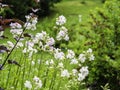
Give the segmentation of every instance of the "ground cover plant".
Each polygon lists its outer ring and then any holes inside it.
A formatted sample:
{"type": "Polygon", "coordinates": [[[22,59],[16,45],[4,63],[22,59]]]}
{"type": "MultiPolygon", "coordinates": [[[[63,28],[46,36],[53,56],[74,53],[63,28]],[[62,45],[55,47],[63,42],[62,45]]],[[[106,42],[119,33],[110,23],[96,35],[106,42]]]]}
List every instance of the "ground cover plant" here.
{"type": "Polygon", "coordinates": [[[119,64],[119,27],[120,15],[119,11],[120,7],[119,0],[115,0],[107,1],[102,6],[102,0],[94,1],[74,0],[76,1],[71,0],[71,1],[66,0],[61,2],[62,4],[59,3],[55,5],[57,11],[59,11],[57,15],[51,15],[50,17],[46,17],[43,21],[37,22],[37,16],[32,14],[25,16],[26,22],[21,25],[20,23],[16,22],[10,24],[10,29],[3,30],[1,26],[0,31],[0,73],[0,89],[7,90],[66,90],[64,89],[71,90],[119,90],[119,84],[120,76],[119,69],[120,71],[119,64]],[[89,9],[93,9],[90,13],[85,11],[89,9]],[[74,8],[68,9],[71,4],[74,8]],[[83,8],[79,13],[79,7],[83,8]],[[99,8],[95,9],[96,3],[99,8]],[[55,19],[51,19],[52,16],[55,19]],[[76,11],[73,9],[76,8],[76,11]]]}

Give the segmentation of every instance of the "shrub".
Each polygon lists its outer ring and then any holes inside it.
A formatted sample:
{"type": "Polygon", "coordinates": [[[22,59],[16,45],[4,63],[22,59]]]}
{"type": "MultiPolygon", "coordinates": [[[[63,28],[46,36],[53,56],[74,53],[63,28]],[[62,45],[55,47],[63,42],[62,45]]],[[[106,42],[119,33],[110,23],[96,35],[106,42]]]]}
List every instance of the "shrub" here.
{"type": "Polygon", "coordinates": [[[101,90],[100,85],[104,85],[103,86],[107,83],[109,83],[110,89],[113,90],[118,90],[120,89],[119,85],[120,79],[120,65],[119,67],[120,61],[119,62],[120,55],[119,57],[120,49],[120,38],[119,40],[120,34],[120,1],[118,0],[109,0],[111,1],[106,1],[103,8],[96,9],[96,11],[91,13],[90,15],[92,19],[91,23],[91,27],[92,33],[90,37],[91,37],[91,42],[93,42],[94,43],[90,46],[94,46],[93,47],[96,52],[96,61],[90,66],[94,68],[91,71],[88,79],[91,83],[90,87],[97,90],[101,90]]]}
{"type": "Polygon", "coordinates": [[[61,0],[40,0],[40,2],[38,2],[34,0],[17,0],[19,1],[13,0],[4,0],[3,3],[5,3],[9,5],[10,5],[11,10],[13,13],[10,12],[10,11],[6,11],[7,15],[6,13],[6,18],[18,18],[22,20],[25,20],[24,16],[28,14],[33,12],[34,14],[35,12],[32,11],[32,8],[39,8],[39,9],[38,13],[35,14],[38,14],[38,16],[45,16],[49,14],[50,12],[50,7],[53,6],[53,3],[56,3],[60,1],[61,0]]]}
{"type": "Polygon", "coordinates": [[[11,8],[10,6],[11,10],[15,13],[11,14],[10,12],[7,12],[6,18],[18,18],[22,20],[24,20],[24,16],[28,14],[29,10],[34,6],[35,6],[35,2],[32,0],[17,0],[19,1],[13,0],[4,0],[3,3],[5,3],[11,6],[11,8]]]}

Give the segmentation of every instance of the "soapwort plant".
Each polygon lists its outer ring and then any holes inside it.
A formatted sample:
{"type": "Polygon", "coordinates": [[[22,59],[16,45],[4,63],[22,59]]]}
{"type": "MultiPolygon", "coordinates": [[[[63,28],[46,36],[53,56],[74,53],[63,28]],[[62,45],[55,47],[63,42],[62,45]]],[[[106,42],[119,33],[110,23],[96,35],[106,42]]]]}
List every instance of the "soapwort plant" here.
{"type": "Polygon", "coordinates": [[[69,42],[69,30],[63,25],[65,24],[67,20],[66,19],[63,15],[59,16],[56,20],[56,24],[54,28],[54,29],[58,30],[56,32],[56,36],[55,38],[49,35],[46,31],[42,30],[42,31],[35,34],[29,33],[27,32],[31,32],[28,30],[32,30],[32,32],[37,29],[36,27],[37,21],[37,17],[33,15],[30,15],[26,16],[26,22],[23,26],[18,23],[11,23],[10,26],[11,28],[10,33],[12,33],[14,40],[15,38],[15,43],[12,41],[7,41],[6,48],[9,50],[7,56],[4,51],[0,57],[0,61],[1,59],[2,63],[0,67],[1,71],[0,77],[1,77],[0,87],[2,86],[3,89],[18,90],[22,89],[25,90],[29,89],[30,90],[37,90],[41,89],[46,90],[46,89],[51,90],[61,90],[68,89],[66,90],[80,89],[87,88],[81,86],[85,86],[84,81],[87,76],[88,78],[89,72],[89,66],[86,64],[89,63],[95,59],[95,57],[91,48],[90,48],[77,56],[73,50],[65,48],[67,49],[63,50],[60,46],[56,46],[56,42],[63,41],[69,42]]]}

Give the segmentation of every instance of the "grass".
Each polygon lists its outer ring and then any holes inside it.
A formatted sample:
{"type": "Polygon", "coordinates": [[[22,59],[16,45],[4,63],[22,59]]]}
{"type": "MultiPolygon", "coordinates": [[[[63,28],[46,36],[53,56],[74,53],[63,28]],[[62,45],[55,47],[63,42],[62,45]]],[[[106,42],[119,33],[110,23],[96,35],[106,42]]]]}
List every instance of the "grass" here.
{"type": "Polygon", "coordinates": [[[49,16],[43,19],[41,19],[38,25],[38,28],[42,30],[43,28],[43,30],[47,27],[51,27],[56,24],[52,22],[55,22],[55,18],[60,15],[64,15],[67,19],[67,21],[70,27],[71,26],[75,24],[76,24],[80,25],[78,24],[81,23],[83,24],[87,22],[89,18],[89,14],[91,10],[95,9],[97,7],[101,7],[102,5],[101,0],[85,0],[86,3],[84,4],[81,3],[82,0],[62,0],[62,2],[55,4],[53,10],[53,14],[52,14],[49,16]],[[79,17],[77,16],[82,15],[82,21],[83,22],[79,22],[79,17]]]}

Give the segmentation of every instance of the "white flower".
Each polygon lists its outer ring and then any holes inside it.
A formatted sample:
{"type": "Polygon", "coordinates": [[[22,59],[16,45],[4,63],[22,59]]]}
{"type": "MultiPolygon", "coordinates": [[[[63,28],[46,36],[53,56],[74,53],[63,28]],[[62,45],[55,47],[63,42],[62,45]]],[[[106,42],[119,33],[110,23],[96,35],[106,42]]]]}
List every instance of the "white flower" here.
{"type": "Polygon", "coordinates": [[[29,54],[29,56],[27,57],[31,58],[33,54],[33,51],[30,51],[29,54]]]}
{"type": "Polygon", "coordinates": [[[91,61],[95,59],[93,58],[95,58],[93,54],[92,53],[89,57],[90,62],[91,61]]]}
{"type": "Polygon", "coordinates": [[[26,46],[29,48],[34,46],[34,43],[31,41],[26,41],[26,46]]]}
{"type": "Polygon", "coordinates": [[[38,44],[39,43],[39,39],[34,37],[32,41],[34,44],[38,44]]]}
{"type": "Polygon", "coordinates": [[[56,38],[59,42],[61,39],[63,39],[67,41],[69,40],[68,32],[66,31],[68,31],[66,27],[62,26],[60,29],[60,30],[57,35],[56,38]]]}
{"type": "Polygon", "coordinates": [[[24,25],[25,28],[26,26],[26,29],[30,30],[31,28],[31,23],[30,22],[26,22],[24,25]]]}
{"type": "Polygon", "coordinates": [[[26,44],[25,44],[27,48],[28,53],[29,51],[33,51],[34,43],[31,41],[26,41],[26,44]]]}
{"type": "Polygon", "coordinates": [[[58,34],[56,37],[56,38],[58,41],[62,40],[62,37],[58,34]]]}
{"type": "Polygon", "coordinates": [[[40,79],[38,78],[40,77],[34,76],[33,80],[36,82],[39,82],[40,79]]]}
{"type": "Polygon", "coordinates": [[[36,25],[38,21],[37,22],[38,18],[37,17],[33,17],[32,24],[36,25]]]}
{"type": "Polygon", "coordinates": [[[44,63],[47,65],[49,65],[49,61],[48,60],[44,63]]]}
{"type": "Polygon", "coordinates": [[[51,64],[49,65],[53,65],[54,63],[53,59],[51,59],[49,63],[51,64]]]}
{"type": "Polygon", "coordinates": [[[65,41],[68,41],[69,40],[69,36],[67,34],[64,38],[65,41]]]}
{"type": "Polygon", "coordinates": [[[30,81],[26,80],[24,84],[25,87],[29,89],[32,89],[32,85],[30,81]]]}
{"type": "Polygon", "coordinates": [[[44,35],[41,33],[37,33],[35,37],[39,40],[43,40],[44,35]]]}
{"type": "Polygon", "coordinates": [[[56,19],[56,25],[62,25],[66,23],[66,18],[62,15],[57,18],[56,19]]]}
{"type": "Polygon", "coordinates": [[[74,58],[75,54],[74,51],[70,50],[68,50],[67,53],[66,57],[69,59],[70,59],[74,58]]]}
{"type": "Polygon", "coordinates": [[[92,53],[92,49],[90,47],[87,51],[87,53],[92,53]]]}
{"type": "Polygon", "coordinates": [[[46,44],[50,46],[54,45],[55,43],[55,42],[54,38],[49,38],[46,40],[46,44]]]}
{"type": "Polygon", "coordinates": [[[36,88],[41,88],[42,86],[42,81],[40,79],[37,83],[36,81],[36,86],[37,84],[36,88]]]}
{"type": "Polygon", "coordinates": [[[84,77],[80,72],[78,75],[78,81],[81,81],[85,79],[85,75],[84,77]]]}
{"type": "Polygon", "coordinates": [[[41,88],[42,86],[42,81],[38,78],[40,77],[34,76],[33,80],[35,81],[36,87],[35,89],[41,88]]]}
{"type": "Polygon", "coordinates": [[[83,66],[80,70],[81,74],[86,77],[89,73],[88,68],[86,65],[84,68],[83,66]]]}
{"type": "Polygon", "coordinates": [[[35,37],[36,38],[39,40],[45,40],[47,36],[47,33],[44,31],[40,32],[42,33],[37,33],[35,37]]]}
{"type": "Polygon", "coordinates": [[[36,30],[36,25],[35,24],[31,24],[31,29],[32,31],[36,30]]]}
{"type": "Polygon", "coordinates": [[[58,34],[59,36],[64,37],[65,37],[66,33],[65,31],[61,30],[60,31],[58,34]]]}
{"type": "Polygon", "coordinates": [[[24,16],[26,17],[26,21],[28,21],[24,24],[24,28],[25,27],[27,28],[25,29],[36,30],[37,18],[38,17],[31,17],[30,15],[26,15],[28,16],[24,16]]]}
{"type": "Polygon", "coordinates": [[[17,29],[21,29],[22,27],[22,25],[16,22],[15,23],[11,23],[10,26],[12,28],[17,29]]]}
{"type": "Polygon", "coordinates": [[[7,43],[10,49],[11,49],[15,46],[14,45],[11,41],[7,41],[7,43]]]}
{"type": "Polygon", "coordinates": [[[78,64],[78,63],[77,59],[73,58],[72,60],[71,58],[71,63],[69,64],[78,64]]]}
{"type": "Polygon", "coordinates": [[[20,35],[23,31],[23,29],[11,29],[10,32],[14,35],[15,34],[16,35],[20,35]]]}
{"type": "Polygon", "coordinates": [[[17,45],[17,47],[23,47],[23,43],[22,42],[18,42],[17,45]]]}
{"type": "Polygon", "coordinates": [[[64,53],[62,52],[55,52],[54,55],[55,59],[63,60],[65,57],[64,53]]]}
{"type": "Polygon", "coordinates": [[[66,69],[62,71],[61,72],[61,77],[65,77],[69,78],[70,76],[70,75],[67,69],[66,69]]]}
{"type": "Polygon", "coordinates": [[[59,63],[58,64],[59,69],[60,68],[64,68],[63,63],[61,62],[59,63]]]}
{"type": "Polygon", "coordinates": [[[41,41],[38,43],[39,47],[43,46],[43,43],[41,41]]]}
{"type": "Polygon", "coordinates": [[[31,17],[30,15],[26,15],[25,17],[27,22],[28,21],[29,21],[31,17]]]}
{"type": "Polygon", "coordinates": [[[33,65],[35,65],[35,62],[33,61],[30,63],[33,65]]]}
{"type": "Polygon", "coordinates": [[[85,54],[80,54],[78,58],[81,62],[82,63],[84,63],[86,59],[85,54]]]}
{"type": "Polygon", "coordinates": [[[78,71],[75,69],[73,69],[72,72],[73,76],[77,76],[76,75],[78,71]]]}
{"type": "Polygon", "coordinates": [[[22,52],[25,53],[27,53],[27,48],[24,48],[22,52]]]}

